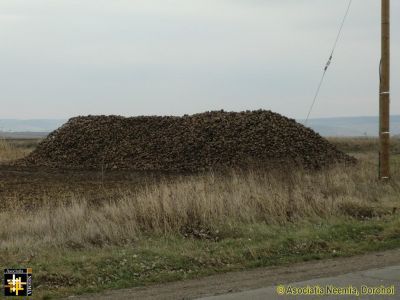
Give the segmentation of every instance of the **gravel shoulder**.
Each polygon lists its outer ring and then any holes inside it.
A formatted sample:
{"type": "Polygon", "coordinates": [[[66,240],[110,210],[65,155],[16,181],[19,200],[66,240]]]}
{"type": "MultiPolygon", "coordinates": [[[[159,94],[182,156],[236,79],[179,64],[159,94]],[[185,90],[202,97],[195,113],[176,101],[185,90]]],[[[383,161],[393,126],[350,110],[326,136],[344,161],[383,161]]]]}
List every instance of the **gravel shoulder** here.
{"type": "Polygon", "coordinates": [[[193,299],[197,298],[250,290],[278,284],[284,284],[318,278],[335,276],[352,272],[362,271],[375,268],[380,268],[395,265],[400,263],[400,249],[367,254],[358,256],[300,263],[278,267],[256,269],[248,271],[228,273],[204,278],[138,288],[108,291],[104,293],[80,296],[71,296],[75,299],[86,300],[95,299],[105,300],[112,299],[193,299]]]}

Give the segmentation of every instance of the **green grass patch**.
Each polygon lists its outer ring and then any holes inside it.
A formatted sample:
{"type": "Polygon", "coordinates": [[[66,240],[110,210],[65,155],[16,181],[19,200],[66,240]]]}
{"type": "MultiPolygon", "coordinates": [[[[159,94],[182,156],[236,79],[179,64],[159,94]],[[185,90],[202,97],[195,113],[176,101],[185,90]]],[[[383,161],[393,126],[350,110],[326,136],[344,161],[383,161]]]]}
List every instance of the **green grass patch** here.
{"type": "Polygon", "coordinates": [[[74,294],[97,292],[103,290],[125,288],[199,277],[229,271],[234,271],[257,267],[261,267],[342,256],[349,256],[367,252],[390,249],[400,247],[400,217],[396,216],[363,220],[357,220],[349,218],[326,221],[297,223],[283,226],[273,226],[264,224],[246,225],[237,225],[220,229],[218,241],[186,238],[181,235],[152,235],[139,237],[135,243],[122,246],[105,247],[80,250],[68,248],[23,249],[1,254],[0,263],[3,267],[32,267],[34,272],[34,299],[47,299],[74,294]]]}

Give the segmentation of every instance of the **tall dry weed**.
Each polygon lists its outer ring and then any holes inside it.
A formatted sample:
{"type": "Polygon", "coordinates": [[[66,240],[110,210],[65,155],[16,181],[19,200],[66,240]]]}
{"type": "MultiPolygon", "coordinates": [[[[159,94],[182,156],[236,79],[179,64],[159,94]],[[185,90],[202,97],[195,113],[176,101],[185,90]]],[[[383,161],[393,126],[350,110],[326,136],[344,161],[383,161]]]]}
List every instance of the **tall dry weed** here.
{"type": "Polygon", "coordinates": [[[98,205],[94,205],[77,195],[73,201],[67,204],[55,204],[51,200],[39,209],[27,212],[17,208],[0,212],[0,249],[42,245],[78,247],[113,245],[135,241],[140,234],[152,232],[161,233],[181,232],[187,228],[200,227],[214,230],[226,226],[261,223],[274,224],[284,224],[305,219],[326,218],[334,216],[345,216],[357,218],[367,218],[389,213],[399,204],[398,196],[400,192],[400,173],[395,171],[391,183],[383,184],[376,179],[375,166],[367,161],[355,167],[347,167],[341,166],[328,170],[311,173],[306,171],[264,172],[232,172],[228,174],[208,174],[181,177],[176,180],[147,186],[138,192],[127,191],[120,197],[98,205]],[[10,218],[14,222],[9,226],[10,218]]]}
{"type": "Polygon", "coordinates": [[[5,163],[13,161],[21,158],[27,155],[30,151],[29,149],[21,148],[16,147],[10,143],[10,142],[3,138],[0,138],[0,163],[5,163]]]}

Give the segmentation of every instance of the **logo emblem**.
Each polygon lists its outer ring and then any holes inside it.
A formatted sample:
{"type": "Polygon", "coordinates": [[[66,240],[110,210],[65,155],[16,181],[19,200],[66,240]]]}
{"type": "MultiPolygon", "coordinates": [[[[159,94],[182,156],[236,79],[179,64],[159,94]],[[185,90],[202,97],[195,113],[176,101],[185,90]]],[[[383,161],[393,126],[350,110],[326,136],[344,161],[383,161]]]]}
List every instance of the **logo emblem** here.
{"type": "Polygon", "coordinates": [[[32,296],[32,271],[31,267],[26,269],[4,269],[4,285],[5,289],[4,296],[32,296]]]}

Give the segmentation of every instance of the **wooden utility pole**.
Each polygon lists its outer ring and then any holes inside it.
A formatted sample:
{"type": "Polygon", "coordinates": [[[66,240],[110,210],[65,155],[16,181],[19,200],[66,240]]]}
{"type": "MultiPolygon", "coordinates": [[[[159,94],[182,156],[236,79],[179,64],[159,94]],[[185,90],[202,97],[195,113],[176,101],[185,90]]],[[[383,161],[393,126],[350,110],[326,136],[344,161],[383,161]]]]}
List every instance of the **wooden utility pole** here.
{"type": "Polygon", "coordinates": [[[390,157],[390,0],[382,0],[382,5],[381,50],[380,86],[380,102],[379,106],[380,116],[380,123],[379,130],[380,138],[379,175],[380,179],[385,180],[390,179],[390,165],[389,161],[390,157]]]}

